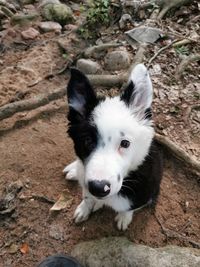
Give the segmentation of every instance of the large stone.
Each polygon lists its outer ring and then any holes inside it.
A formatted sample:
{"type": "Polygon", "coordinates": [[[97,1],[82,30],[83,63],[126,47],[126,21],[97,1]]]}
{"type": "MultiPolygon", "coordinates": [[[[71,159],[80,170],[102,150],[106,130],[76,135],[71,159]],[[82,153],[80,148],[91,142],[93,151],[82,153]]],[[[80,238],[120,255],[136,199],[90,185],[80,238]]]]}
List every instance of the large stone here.
{"type": "Polygon", "coordinates": [[[149,27],[143,26],[139,27],[138,27],[126,32],[127,35],[132,39],[139,43],[155,43],[163,34],[161,30],[156,28],[149,27]]]}
{"type": "Polygon", "coordinates": [[[79,59],[77,62],[77,68],[81,71],[86,74],[94,74],[101,73],[101,66],[96,62],[89,59],[79,59]]]}
{"type": "Polygon", "coordinates": [[[41,31],[45,32],[49,32],[53,31],[59,33],[61,32],[62,28],[62,27],[59,23],[50,21],[45,21],[47,22],[41,22],[39,25],[39,29],[40,27],[41,31]]]}
{"type": "Polygon", "coordinates": [[[64,4],[58,3],[60,4],[47,4],[43,6],[41,12],[43,17],[47,20],[51,21],[55,21],[61,24],[61,25],[65,25],[68,21],[69,22],[73,20],[73,14],[71,8],[64,4]]]}
{"type": "Polygon", "coordinates": [[[116,70],[127,69],[130,65],[130,56],[128,52],[119,50],[120,51],[114,51],[107,53],[106,57],[105,58],[105,68],[108,70],[116,70]]]}
{"type": "Polygon", "coordinates": [[[76,257],[80,262],[83,266],[92,267],[102,267],[106,266],[113,267],[177,267],[200,267],[200,251],[195,249],[187,248],[183,248],[175,246],[168,246],[161,248],[152,248],[147,246],[134,244],[125,238],[119,237],[112,237],[110,238],[104,238],[100,240],[80,243],[76,246],[72,252],[72,256],[76,257]]]}

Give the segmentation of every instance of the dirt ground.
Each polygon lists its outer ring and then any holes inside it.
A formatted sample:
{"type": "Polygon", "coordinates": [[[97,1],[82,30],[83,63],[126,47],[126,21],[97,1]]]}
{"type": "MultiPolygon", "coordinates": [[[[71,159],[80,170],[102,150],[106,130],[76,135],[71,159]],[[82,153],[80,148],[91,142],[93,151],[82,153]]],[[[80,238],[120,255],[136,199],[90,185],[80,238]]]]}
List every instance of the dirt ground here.
{"type": "MultiPolygon", "coordinates": [[[[76,226],[73,221],[73,212],[81,200],[81,191],[76,182],[67,182],[62,172],[63,168],[75,158],[72,142],[67,135],[67,105],[64,98],[34,110],[18,113],[0,122],[0,199],[4,197],[10,185],[16,181],[21,181],[22,187],[14,199],[12,212],[0,216],[0,267],[13,267],[34,266],[45,257],[57,253],[69,253],[78,242],[109,236],[126,236],[134,242],[156,247],[170,244],[195,247],[195,243],[200,241],[200,198],[199,177],[192,171],[165,151],[165,169],[159,198],[155,210],[147,208],[135,214],[129,229],[125,232],[118,231],[114,222],[114,212],[106,209],[95,212],[86,222],[76,226]],[[57,201],[63,191],[71,200],[65,209],[55,213],[49,212],[53,202],[57,201]]],[[[58,38],[67,44],[72,57],[80,50],[88,45],[77,36],[69,31],[60,36],[53,33],[41,34],[37,40],[24,42],[21,38],[20,32],[31,25],[27,25],[22,27],[10,26],[4,31],[1,41],[2,48],[0,66],[0,107],[8,103],[24,99],[28,99],[40,93],[48,92],[66,85],[69,77],[69,73],[64,73],[45,78],[49,74],[53,73],[62,68],[66,61],[57,44],[58,38]],[[36,83],[41,77],[42,81],[36,83]]],[[[177,67],[181,60],[176,50],[172,48],[157,57],[150,70],[154,87],[154,103],[153,107],[156,131],[167,136],[181,147],[194,158],[199,159],[200,153],[199,145],[200,141],[199,128],[200,116],[199,109],[192,108],[199,103],[200,87],[200,66],[198,62],[191,63],[181,79],[177,81],[173,78],[177,67]],[[160,66],[161,73],[155,73],[155,65],[160,66]]],[[[180,23],[168,21],[162,25],[164,30],[172,28],[182,34],[185,26],[180,23]]],[[[163,44],[159,43],[155,46],[151,46],[147,48],[146,63],[163,44]]],[[[200,51],[199,45],[195,43],[187,45],[187,51],[192,53],[200,51]]],[[[116,33],[111,36],[112,40],[124,40],[123,32],[116,33]]],[[[187,30],[196,30],[199,34],[199,26],[187,24],[187,30]]],[[[101,89],[101,93],[107,94],[112,92],[101,89]]],[[[127,48],[135,54],[134,48],[127,48]]],[[[103,41],[111,35],[106,34],[103,41]]]]}

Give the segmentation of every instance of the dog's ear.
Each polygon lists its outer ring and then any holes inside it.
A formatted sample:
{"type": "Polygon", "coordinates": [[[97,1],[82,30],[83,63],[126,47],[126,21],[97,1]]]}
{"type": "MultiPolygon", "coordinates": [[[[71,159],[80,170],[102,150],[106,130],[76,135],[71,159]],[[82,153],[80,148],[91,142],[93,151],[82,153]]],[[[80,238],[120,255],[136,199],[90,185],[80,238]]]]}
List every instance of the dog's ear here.
{"type": "Polygon", "coordinates": [[[69,106],[72,109],[77,112],[83,117],[85,117],[89,109],[96,104],[97,98],[95,93],[88,79],[82,72],[75,68],[71,68],[71,76],[67,89],[67,94],[69,106]]]}
{"type": "Polygon", "coordinates": [[[132,71],[130,77],[128,85],[124,91],[121,96],[121,100],[122,100],[132,109],[136,112],[143,113],[143,114],[147,112],[147,110],[150,110],[153,96],[153,90],[151,81],[147,68],[142,64],[138,64],[132,71]]]}

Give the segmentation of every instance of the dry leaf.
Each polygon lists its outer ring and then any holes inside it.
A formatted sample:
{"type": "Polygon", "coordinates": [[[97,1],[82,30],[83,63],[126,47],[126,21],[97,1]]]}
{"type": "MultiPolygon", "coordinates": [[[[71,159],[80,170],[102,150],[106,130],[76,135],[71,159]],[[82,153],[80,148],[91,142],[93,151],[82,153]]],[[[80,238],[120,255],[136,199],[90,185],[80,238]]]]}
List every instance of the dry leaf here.
{"type": "Polygon", "coordinates": [[[11,244],[8,249],[8,253],[13,254],[15,254],[18,250],[18,245],[14,244],[11,244]]]}
{"type": "Polygon", "coordinates": [[[58,200],[51,208],[50,211],[57,211],[67,208],[65,207],[69,207],[72,203],[72,198],[69,194],[69,191],[66,190],[62,192],[59,199],[58,200]]]}
{"type": "Polygon", "coordinates": [[[29,247],[27,243],[24,243],[21,247],[20,249],[21,253],[26,254],[29,252],[29,247]]]}

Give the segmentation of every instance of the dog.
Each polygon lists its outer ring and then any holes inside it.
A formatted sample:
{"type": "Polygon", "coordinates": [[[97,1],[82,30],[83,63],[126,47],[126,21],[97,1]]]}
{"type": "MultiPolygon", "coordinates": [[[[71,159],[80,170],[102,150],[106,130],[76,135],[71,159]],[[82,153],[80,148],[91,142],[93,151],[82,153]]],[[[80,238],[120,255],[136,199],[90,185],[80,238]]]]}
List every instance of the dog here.
{"type": "Polygon", "coordinates": [[[82,188],[83,194],[83,199],[79,206],[75,210],[74,216],[75,224],[87,220],[90,214],[104,206],[108,206],[118,213],[115,219],[119,230],[126,230],[132,220],[133,212],[156,201],[159,191],[163,167],[161,150],[154,139],[154,132],[151,108],[153,93],[152,83],[148,72],[146,68],[143,64],[138,64],[132,71],[126,87],[120,96],[100,98],[97,96],[87,77],[77,69],[71,68],[71,77],[68,84],[67,91],[67,95],[69,107],[68,118],[69,123],[68,128],[68,135],[73,140],[75,152],[77,156],[77,160],[65,167],[63,171],[66,175],[66,179],[71,180],[78,180],[82,188]]]}

